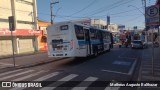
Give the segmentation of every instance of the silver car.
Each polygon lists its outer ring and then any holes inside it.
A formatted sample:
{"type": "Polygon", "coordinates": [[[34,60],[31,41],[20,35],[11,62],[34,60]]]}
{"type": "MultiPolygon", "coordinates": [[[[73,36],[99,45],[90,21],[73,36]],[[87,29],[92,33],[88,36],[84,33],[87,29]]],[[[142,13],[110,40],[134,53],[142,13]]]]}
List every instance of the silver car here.
{"type": "Polygon", "coordinates": [[[147,46],[147,44],[144,44],[146,43],[140,40],[133,40],[131,43],[131,47],[134,48],[146,48],[147,46]]]}

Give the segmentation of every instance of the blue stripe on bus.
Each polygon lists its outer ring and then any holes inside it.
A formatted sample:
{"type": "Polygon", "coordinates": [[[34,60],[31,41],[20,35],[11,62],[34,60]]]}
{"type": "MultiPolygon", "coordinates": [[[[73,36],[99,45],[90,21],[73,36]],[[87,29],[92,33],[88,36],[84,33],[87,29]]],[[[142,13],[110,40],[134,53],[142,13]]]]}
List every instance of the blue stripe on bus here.
{"type": "Polygon", "coordinates": [[[78,43],[79,45],[83,44],[87,44],[85,40],[81,41],[79,39],[78,43]]]}
{"type": "MultiPolygon", "coordinates": [[[[84,44],[89,44],[89,41],[81,40],[79,40],[78,43],[79,45],[84,44]]],[[[91,40],[91,44],[100,44],[103,43],[99,40],[91,40]]]]}
{"type": "Polygon", "coordinates": [[[103,43],[99,40],[91,40],[91,44],[100,44],[103,43]]]}
{"type": "Polygon", "coordinates": [[[51,42],[51,44],[60,44],[69,43],[71,42],[51,42]]]}

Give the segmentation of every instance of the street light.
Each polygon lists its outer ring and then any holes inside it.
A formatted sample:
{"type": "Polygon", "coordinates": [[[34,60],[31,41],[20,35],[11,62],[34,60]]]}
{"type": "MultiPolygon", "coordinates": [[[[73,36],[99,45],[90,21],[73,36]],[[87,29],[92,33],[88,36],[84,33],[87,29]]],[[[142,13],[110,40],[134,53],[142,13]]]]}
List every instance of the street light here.
{"type": "Polygon", "coordinates": [[[52,1],[54,0],[50,0],[50,6],[51,18],[51,24],[53,24],[53,17],[52,19],[53,14],[52,7],[53,9],[52,5],[58,3],[59,3],[59,1],[55,2],[52,1]]]}

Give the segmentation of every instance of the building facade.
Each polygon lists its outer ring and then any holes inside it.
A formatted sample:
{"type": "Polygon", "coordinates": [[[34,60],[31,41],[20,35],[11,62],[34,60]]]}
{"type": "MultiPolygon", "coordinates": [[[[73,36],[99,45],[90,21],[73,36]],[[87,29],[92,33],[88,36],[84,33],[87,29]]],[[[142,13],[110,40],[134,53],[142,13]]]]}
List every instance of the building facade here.
{"type": "MultiPolygon", "coordinates": [[[[83,24],[88,25],[94,26],[101,29],[106,29],[107,31],[107,22],[105,20],[99,19],[81,19],[79,20],[74,20],[71,22],[75,22],[83,24]]],[[[121,28],[120,25],[119,25],[112,23],[109,25],[108,26],[108,30],[114,33],[118,33],[121,28]]],[[[123,24],[123,26],[124,26],[124,25],[123,24]]]]}
{"type": "Polygon", "coordinates": [[[107,26],[107,24],[105,20],[97,19],[92,19],[91,21],[91,25],[101,29],[107,29],[106,24],[107,26]]]}
{"type": "Polygon", "coordinates": [[[37,37],[42,33],[36,29],[38,29],[37,18],[37,11],[36,0],[2,0],[0,1],[4,3],[0,3],[0,12],[1,10],[0,19],[0,56],[3,55],[7,55],[12,54],[12,41],[11,32],[9,29],[9,22],[8,18],[9,16],[13,16],[14,18],[15,31],[13,31],[13,42],[15,55],[16,54],[31,52],[38,51],[39,49],[38,45],[38,41],[37,37]]]}
{"type": "Polygon", "coordinates": [[[44,51],[48,50],[47,45],[47,35],[46,37],[47,33],[47,30],[46,30],[49,25],[51,25],[51,23],[49,22],[44,21],[40,20],[38,20],[38,26],[39,30],[43,31],[42,32],[42,33],[43,34],[38,36],[39,46],[39,50],[44,51]]]}

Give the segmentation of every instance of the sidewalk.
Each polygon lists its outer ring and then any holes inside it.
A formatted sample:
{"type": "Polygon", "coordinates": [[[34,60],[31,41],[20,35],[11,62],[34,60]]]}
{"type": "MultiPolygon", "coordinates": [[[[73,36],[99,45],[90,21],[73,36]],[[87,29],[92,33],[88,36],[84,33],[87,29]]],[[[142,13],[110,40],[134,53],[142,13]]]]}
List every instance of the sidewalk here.
{"type": "MultiPolygon", "coordinates": [[[[47,52],[36,52],[38,53],[33,54],[35,53],[22,55],[15,56],[15,68],[23,68],[30,67],[43,64],[45,63],[49,63],[54,61],[57,60],[64,59],[62,58],[49,58],[47,54],[47,52]]],[[[3,70],[1,71],[8,69],[12,69],[14,68],[14,64],[12,56],[8,56],[10,57],[0,57],[0,70],[3,70]]]]}
{"type": "MultiPolygon", "coordinates": [[[[31,55],[43,53],[46,53],[48,51],[39,51],[37,52],[33,53],[35,52],[30,52],[18,54],[15,54],[15,57],[19,57],[31,55]]],[[[13,54],[9,55],[0,55],[0,61],[1,59],[12,58],[13,56],[13,54]]]]}
{"type": "MultiPolygon", "coordinates": [[[[139,74],[139,81],[160,81],[160,47],[154,48],[154,54],[153,52],[154,56],[153,65],[152,67],[152,48],[150,44],[148,48],[143,50],[142,57],[141,56],[142,61],[141,62],[141,66],[139,74]],[[153,74],[152,72],[153,69],[153,74]]],[[[160,90],[160,88],[156,87],[152,88],[154,87],[150,88],[148,86],[147,90],[160,90]]],[[[139,90],[146,90],[146,88],[144,88],[140,87],[140,88],[137,89],[139,90]]]]}

